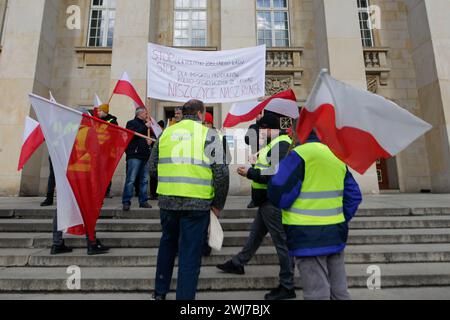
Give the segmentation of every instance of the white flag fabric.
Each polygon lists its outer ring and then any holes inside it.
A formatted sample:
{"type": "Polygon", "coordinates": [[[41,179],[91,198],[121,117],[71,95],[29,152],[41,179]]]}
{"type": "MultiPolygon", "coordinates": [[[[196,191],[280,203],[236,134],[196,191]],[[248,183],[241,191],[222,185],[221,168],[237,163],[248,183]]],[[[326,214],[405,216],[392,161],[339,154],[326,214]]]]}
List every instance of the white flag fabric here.
{"type": "Polygon", "coordinates": [[[66,174],[67,169],[74,145],[82,119],[82,114],[73,110],[68,110],[64,107],[55,103],[34,95],[30,95],[30,100],[44,134],[55,174],[55,178],[57,187],[57,211],[60,213],[64,212],[65,214],[58,214],[58,230],[62,231],[66,231],[71,227],[82,225],[84,224],[81,212],[73,192],[66,174]]]}
{"type": "Polygon", "coordinates": [[[165,101],[186,102],[192,99],[197,99],[207,103],[230,103],[257,99],[265,96],[266,50],[266,45],[256,47],[234,50],[210,52],[185,50],[166,47],[150,43],[148,47],[148,97],[165,101]]]}
{"type": "Polygon", "coordinates": [[[98,108],[99,107],[103,104],[98,95],[96,94],[95,93],[94,108],[98,108]]]}

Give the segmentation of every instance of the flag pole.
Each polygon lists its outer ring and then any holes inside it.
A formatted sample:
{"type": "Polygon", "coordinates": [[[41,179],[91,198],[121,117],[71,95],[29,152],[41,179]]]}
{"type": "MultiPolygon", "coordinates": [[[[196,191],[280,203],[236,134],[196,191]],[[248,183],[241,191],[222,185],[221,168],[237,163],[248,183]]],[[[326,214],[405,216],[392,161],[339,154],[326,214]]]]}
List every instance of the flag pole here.
{"type": "MultiPolygon", "coordinates": [[[[147,97],[146,104],[147,106],[146,107],[148,115],[148,119],[146,119],[150,122],[152,122],[150,113],[151,109],[151,101],[149,97],[147,97]]],[[[151,130],[152,129],[148,128],[148,136],[150,139],[151,135],[151,130]]]]}

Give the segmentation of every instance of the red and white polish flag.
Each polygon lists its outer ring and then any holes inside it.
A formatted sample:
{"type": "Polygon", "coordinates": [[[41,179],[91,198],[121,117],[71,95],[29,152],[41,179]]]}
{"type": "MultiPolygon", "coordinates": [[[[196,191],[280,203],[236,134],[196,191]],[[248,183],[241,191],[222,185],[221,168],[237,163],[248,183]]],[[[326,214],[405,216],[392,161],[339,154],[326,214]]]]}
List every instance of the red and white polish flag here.
{"type": "Polygon", "coordinates": [[[137,107],[145,107],[145,105],[137,92],[132,84],[127,72],[124,72],[124,73],[113,91],[114,94],[123,95],[130,97],[133,100],[137,107]]]}
{"type": "Polygon", "coordinates": [[[322,70],[307,102],[301,113],[297,131],[300,142],[304,143],[308,138],[312,130],[316,130],[320,140],[332,150],[336,156],[360,174],[364,174],[378,159],[393,157],[402,151],[418,138],[430,130],[432,126],[410,113],[393,102],[364,90],[359,89],[337,80],[329,75],[326,70],[322,70]]]}
{"type": "Polygon", "coordinates": [[[40,126],[38,122],[31,118],[27,116],[26,121],[24,135],[23,139],[23,143],[19,160],[18,171],[21,171],[37,149],[41,146],[44,141],[45,141],[43,133],[40,126]]]}
{"type": "Polygon", "coordinates": [[[57,189],[57,200],[58,230],[77,235],[83,235],[87,233],[92,241],[95,233],[95,227],[108,185],[125,150],[134,136],[133,132],[105,122],[93,117],[35,95],[29,94],[30,100],[41,126],[48,148],[54,169],[57,189]]]}
{"type": "Polygon", "coordinates": [[[299,118],[299,108],[295,94],[291,89],[277,94],[262,102],[247,102],[237,103],[233,105],[224,123],[224,128],[230,128],[242,123],[253,121],[264,110],[270,111],[295,119],[299,118]]]}

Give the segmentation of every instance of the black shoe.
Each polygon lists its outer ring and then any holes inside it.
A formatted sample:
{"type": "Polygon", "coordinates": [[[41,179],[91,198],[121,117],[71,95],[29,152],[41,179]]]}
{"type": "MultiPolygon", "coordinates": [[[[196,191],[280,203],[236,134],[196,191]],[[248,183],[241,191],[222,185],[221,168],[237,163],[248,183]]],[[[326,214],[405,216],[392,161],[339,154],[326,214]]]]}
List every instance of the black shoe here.
{"type": "Polygon", "coordinates": [[[51,255],[56,255],[70,253],[74,250],[71,248],[66,246],[63,241],[63,244],[59,246],[53,245],[51,249],[51,255]]]}
{"type": "Polygon", "coordinates": [[[250,209],[252,209],[257,208],[257,207],[253,201],[252,201],[248,204],[247,208],[250,209]]]}
{"type": "Polygon", "coordinates": [[[123,204],[123,211],[127,212],[130,211],[131,206],[128,204],[123,204]]]}
{"type": "Polygon", "coordinates": [[[147,202],[145,203],[140,204],[140,208],[149,209],[150,209],[153,207],[148,203],[147,202]]]}
{"type": "Polygon", "coordinates": [[[280,285],[279,287],[272,290],[272,291],[265,295],[265,300],[283,300],[294,299],[296,298],[296,294],[295,289],[293,289],[289,290],[284,287],[280,285]]]}
{"type": "Polygon", "coordinates": [[[241,275],[244,275],[245,273],[244,267],[242,266],[236,266],[231,260],[223,264],[215,266],[219,269],[225,272],[226,273],[241,275]]]}
{"type": "Polygon", "coordinates": [[[105,254],[109,252],[110,248],[101,244],[102,243],[98,240],[95,241],[97,242],[91,243],[93,242],[88,242],[87,254],[90,255],[96,255],[105,254]]]}
{"type": "Polygon", "coordinates": [[[54,204],[53,199],[47,198],[40,204],[41,207],[45,207],[52,206],[54,204]]]}
{"type": "Polygon", "coordinates": [[[160,295],[155,292],[152,296],[152,300],[161,301],[166,300],[166,295],[160,295]]]}

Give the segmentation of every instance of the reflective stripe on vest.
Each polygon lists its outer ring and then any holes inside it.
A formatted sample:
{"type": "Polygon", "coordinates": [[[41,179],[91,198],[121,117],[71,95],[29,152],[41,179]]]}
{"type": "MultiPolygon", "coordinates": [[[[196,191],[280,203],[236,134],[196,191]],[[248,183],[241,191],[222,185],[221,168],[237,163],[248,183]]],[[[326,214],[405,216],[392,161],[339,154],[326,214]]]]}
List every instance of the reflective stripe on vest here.
{"type": "MultiPolygon", "coordinates": [[[[258,159],[255,165],[255,169],[259,169],[262,171],[266,170],[272,167],[273,166],[269,163],[268,156],[268,155],[271,151],[273,147],[279,143],[284,142],[289,143],[287,144],[292,144],[292,142],[291,138],[287,135],[281,135],[275,139],[264,148],[260,151],[258,158],[258,159]]],[[[254,182],[252,182],[252,188],[258,190],[265,190],[269,189],[267,184],[261,184],[254,182]]]]}
{"type": "Polygon", "coordinates": [[[158,185],[157,193],[164,196],[172,196],[203,199],[213,199],[214,195],[213,180],[213,176],[209,158],[205,156],[205,143],[209,129],[194,121],[190,120],[184,120],[165,130],[159,140],[158,185]]]}
{"type": "Polygon", "coordinates": [[[335,156],[328,147],[320,143],[309,143],[298,147],[294,151],[301,156],[305,164],[305,178],[302,185],[302,189],[301,193],[291,208],[283,211],[283,224],[297,226],[323,226],[343,223],[345,219],[343,212],[343,204],[344,182],[347,171],[346,165],[335,156]]]}

